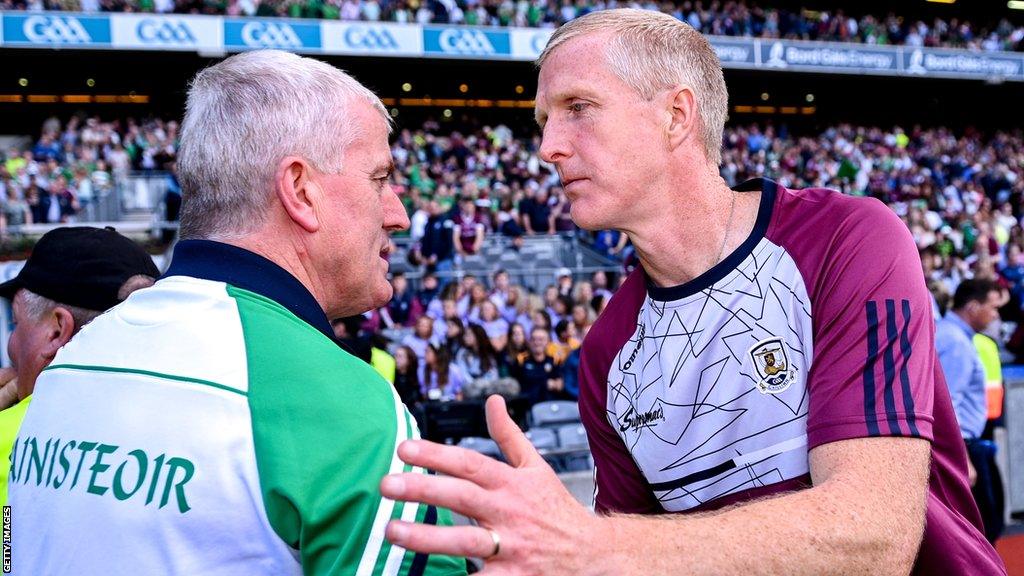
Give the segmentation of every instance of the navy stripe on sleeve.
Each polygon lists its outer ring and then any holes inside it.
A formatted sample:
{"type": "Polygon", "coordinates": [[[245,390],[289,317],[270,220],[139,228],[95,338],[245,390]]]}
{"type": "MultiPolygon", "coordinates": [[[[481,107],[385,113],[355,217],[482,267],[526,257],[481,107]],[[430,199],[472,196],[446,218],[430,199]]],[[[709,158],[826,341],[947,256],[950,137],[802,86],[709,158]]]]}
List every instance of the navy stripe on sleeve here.
{"type": "Polygon", "coordinates": [[[865,420],[869,435],[877,437],[880,433],[877,420],[875,390],[875,365],[878,355],[878,336],[877,332],[879,327],[877,302],[869,301],[866,305],[867,335],[867,343],[868,347],[863,376],[864,384],[864,400],[865,420]]]}
{"type": "Polygon", "coordinates": [[[895,351],[899,337],[897,322],[895,300],[886,298],[885,302],[886,310],[886,334],[887,338],[883,356],[883,361],[885,378],[884,399],[885,412],[890,434],[897,436],[903,435],[899,425],[899,420],[896,407],[894,386],[896,377],[895,358],[895,351]]]}
{"type": "Polygon", "coordinates": [[[902,360],[900,372],[901,387],[905,416],[911,435],[920,436],[915,420],[915,410],[908,367],[912,352],[912,348],[908,333],[911,320],[911,309],[909,300],[903,299],[902,304],[902,310],[903,328],[901,334],[901,354],[902,360]]]}

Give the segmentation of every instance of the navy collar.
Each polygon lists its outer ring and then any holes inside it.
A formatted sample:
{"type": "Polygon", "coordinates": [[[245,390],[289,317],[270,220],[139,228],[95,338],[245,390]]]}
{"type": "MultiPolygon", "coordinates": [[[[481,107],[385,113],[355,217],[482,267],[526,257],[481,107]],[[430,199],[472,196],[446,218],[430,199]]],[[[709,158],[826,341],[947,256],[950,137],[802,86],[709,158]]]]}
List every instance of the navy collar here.
{"type": "Polygon", "coordinates": [[[325,313],[308,289],[286,270],[268,259],[245,249],[224,243],[208,240],[189,239],[178,242],[175,247],[171,264],[163,277],[185,276],[226,283],[232,286],[252,292],[273,300],[316,329],[333,341],[335,337],[330,323],[325,313]]]}

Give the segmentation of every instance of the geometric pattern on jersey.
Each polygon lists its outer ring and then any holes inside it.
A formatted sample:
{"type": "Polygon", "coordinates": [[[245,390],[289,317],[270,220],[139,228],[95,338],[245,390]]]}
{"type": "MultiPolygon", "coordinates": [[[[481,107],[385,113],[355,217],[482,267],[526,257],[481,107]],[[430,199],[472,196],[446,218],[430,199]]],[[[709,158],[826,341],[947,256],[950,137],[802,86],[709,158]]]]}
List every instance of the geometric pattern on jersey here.
{"type": "Polygon", "coordinates": [[[420,555],[388,543],[383,533],[390,519],[450,524],[447,511],[383,498],[377,486],[384,474],[415,471],[396,456],[398,443],[419,436],[415,423],[393,389],[370,366],[342,350],[324,334],[270,298],[220,282],[175,275],[134,293],[124,302],[82,328],[39,377],[31,405],[18,435],[22,452],[12,464],[9,488],[13,515],[14,570],[19,574],[202,574],[207,575],[276,574],[432,575],[465,574],[462,563],[449,557],[420,555]]]}
{"type": "Polygon", "coordinates": [[[807,438],[808,391],[806,386],[813,352],[810,300],[795,262],[784,249],[763,237],[741,263],[723,278],[694,294],[667,296],[673,300],[658,300],[648,294],[642,304],[634,334],[616,356],[608,375],[608,420],[618,433],[665,511],[686,511],[723,496],[804,476],[808,473],[807,438]],[[789,379],[784,389],[762,391],[765,370],[762,351],[773,351],[774,372],[789,379]]]}

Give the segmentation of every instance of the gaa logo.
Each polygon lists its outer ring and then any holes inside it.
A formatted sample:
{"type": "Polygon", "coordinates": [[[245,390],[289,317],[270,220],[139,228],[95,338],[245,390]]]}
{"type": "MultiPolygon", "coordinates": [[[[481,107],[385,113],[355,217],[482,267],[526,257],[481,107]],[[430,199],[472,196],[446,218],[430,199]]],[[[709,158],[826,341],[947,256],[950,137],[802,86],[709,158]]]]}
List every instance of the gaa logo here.
{"type": "Polygon", "coordinates": [[[533,51],[538,54],[542,53],[551,35],[550,33],[540,32],[532,35],[530,44],[533,51]]]}
{"type": "Polygon", "coordinates": [[[290,26],[283,24],[256,22],[250,22],[242,27],[241,34],[242,40],[247,46],[261,48],[302,48],[303,44],[298,36],[290,26]]]}
{"type": "Polygon", "coordinates": [[[142,20],[136,28],[136,32],[139,39],[146,43],[159,44],[195,44],[196,40],[189,27],[184,23],[177,21],[142,20]]]}
{"type": "Polygon", "coordinates": [[[370,28],[358,26],[354,26],[347,29],[344,34],[344,42],[349,48],[375,51],[384,50],[398,50],[400,47],[398,43],[387,29],[370,28]]]}
{"type": "Polygon", "coordinates": [[[495,54],[495,49],[484,33],[478,30],[445,29],[440,35],[439,40],[439,44],[442,50],[447,53],[486,55],[495,54]]]}
{"type": "Polygon", "coordinates": [[[91,43],[92,39],[78,19],[46,16],[33,16],[26,19],[23,26],[24,35],[29,41],[37,43],[69,44],[84,43],[91,43]]]}

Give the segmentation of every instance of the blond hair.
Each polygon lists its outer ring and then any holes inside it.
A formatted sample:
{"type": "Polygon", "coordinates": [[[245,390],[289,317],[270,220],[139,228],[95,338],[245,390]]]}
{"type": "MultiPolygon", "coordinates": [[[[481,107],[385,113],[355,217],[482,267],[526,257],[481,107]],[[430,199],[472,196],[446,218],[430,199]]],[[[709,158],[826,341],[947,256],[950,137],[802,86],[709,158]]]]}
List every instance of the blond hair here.
{"type": "Polygon", "coordinates": [[[644,98],[650,101],[660,91],[683,85],[689,87],[693,92],[697,105],[702,141],[707,159],[717,165],[721,164],[721,151],[724,127],[728,109],[728,94],[721,65],[716,53],[708,40],[690,26],[667,14],[637,9],[616,9],[593,12],[571,21],[559,28],[551,37],[537,61],[537,67],[541,68],[554,50],[572,39],[600,32],[612,32],[612,38],[606,47],[606,56],[612,72],[644,98]]]}

